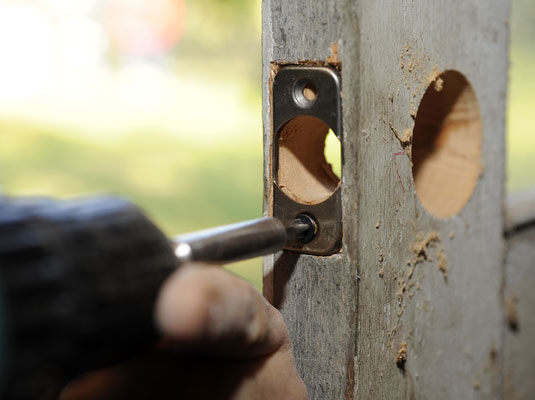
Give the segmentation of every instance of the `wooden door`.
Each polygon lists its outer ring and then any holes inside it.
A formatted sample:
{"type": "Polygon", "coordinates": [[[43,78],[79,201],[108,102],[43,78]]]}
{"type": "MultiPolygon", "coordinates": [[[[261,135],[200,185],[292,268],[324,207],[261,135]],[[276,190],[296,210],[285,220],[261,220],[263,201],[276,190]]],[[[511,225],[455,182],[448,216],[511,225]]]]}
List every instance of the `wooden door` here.
{"type": "Polygon", "coordinates": [[[285,252],[264,259],[264,293],[281,310],[289,326],[297,364],[313,399],[499,398],[503,392],[504,309],[502,300],[504,253],[503,225],[504,179],[504,116],[506,95],[509,3],[501,0],[482,2],[474,0],[417,0],[393,2],[381,0],[263,0],[263,89],[265,184],[265,213],[269,215],[273,208],[272,145],[273,141],[271,91],[274,73],[287,65],[328,65],[338,68],[341,76],[343,137],[342,196],[343,241],[341,251],[328,257],[285,252]]]}

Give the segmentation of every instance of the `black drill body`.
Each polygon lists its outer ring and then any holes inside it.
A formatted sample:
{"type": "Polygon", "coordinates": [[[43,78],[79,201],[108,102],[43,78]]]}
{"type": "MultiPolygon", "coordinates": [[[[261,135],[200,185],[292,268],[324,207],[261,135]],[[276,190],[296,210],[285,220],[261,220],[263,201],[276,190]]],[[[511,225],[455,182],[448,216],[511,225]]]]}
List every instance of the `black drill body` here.
{"type": "Polygon", "coordinates": [[[158,291],[163,282],[181,263],[195,261],[222,263],[278,252],[290,241],[300,240],[304,243],[312,239],[319,228],[311,216],[299,215],[288,227],[276,218],[263,218],[186,235],[171,241],[150,221],[140,209],[127,201],[112,197],[92,197],[83,199],[57,201],[45,198],[0,198],[0,397],[12,399],[52,398],[65,383],[83,372],[125,360],[152,346],[158,338],[153,321],[153,311],[158,291]]]}
{"type": "Polygon", "coordinates": [[[97,197],[71,201],[55,201],[48,199],[5,199],[0,202],[0,305],[0,328],[3,332],[2,364],[0,368],[3,391],[1,398],[18,399],[36,399],[56,391],[69,380],[82,372],[123,360],[152,345],[157,337],[153,322],[153,310],[155,297],[162,282],[178,265],[172,246],[163,233],[136,207],[127,201],[110,197],[97,197]]]}

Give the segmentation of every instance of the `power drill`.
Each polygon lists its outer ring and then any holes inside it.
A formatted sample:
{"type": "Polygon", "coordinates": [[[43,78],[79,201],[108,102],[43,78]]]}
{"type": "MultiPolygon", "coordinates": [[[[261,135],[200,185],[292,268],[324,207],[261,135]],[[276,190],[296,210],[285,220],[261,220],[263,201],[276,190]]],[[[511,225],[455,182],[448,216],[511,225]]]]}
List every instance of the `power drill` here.
{"type": "Polygon", "coordinates": [[[295,221],[286,226],[279,220],[268,217],[182,236],[171,240],[137,207],[128,201],[114,197],[100,196],[69,200],[56,200],[45,198],[0,198],[0,398],[28,399],[51,398],[70,380],[84,372],[116,363],[129,358],[153,346],[159,337],[153,322],[153,308],[159,288],[168,275],[183,263],[189,261],[223,263],[278,252],[290,241],[311,241],[319,228],[313,217],[305,214],[297,215],[295,221]]]}

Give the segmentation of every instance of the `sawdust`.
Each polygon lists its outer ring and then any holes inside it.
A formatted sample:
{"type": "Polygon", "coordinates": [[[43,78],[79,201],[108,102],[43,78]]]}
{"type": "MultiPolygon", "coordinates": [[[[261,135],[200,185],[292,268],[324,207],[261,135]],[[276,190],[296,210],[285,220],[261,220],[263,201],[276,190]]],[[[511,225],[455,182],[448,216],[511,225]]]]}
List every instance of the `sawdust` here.
{"type": "Polygon", "coordinates": [[[411,43],[407,43],[402,49],[400,56],[400,67],[403,72],[405,83],[405,85],[413,98],[421,95],[428,84],[429,75],[426,71],[428,63],[427,55],[418,53],[413,51],[413,46],[411,43]]]}
{"type": "Polygon", "coordinates": [[[412,130],[410,129],[406,129],[403,134],[403,135],[396,129],[391,121],[390,120],[389,125],[389,126],[391,130],[399,141],[401,145],[409,157],[410,160],[411,156],[411,147],[410,147],[412,140],[412,130]]]}
{"type": "Polygon", "coordinates": [[[384,256],[382,250],[382,249],[378,248],[379,252],[377,260],[378,265],[379,269],[378,274],[380,278],[383,278],[384,276],[384,268],[383,264],[384,260],[384,256]]]}
{"type": "Polygon", "coordinates": [[[410,115],[412,119],[416,119],[417,113],[415,105],[414,99],[411,99],[410,106],[410,115]]]}
{"type": "Polygon", "coordinates": [[[518,317],[517,306],[518,300],[516,296],[511,296],[505,299],[505,315],[509,328],[513,331],[517,331],[519,327],[519,321],[518,317]]]}
{"type": "Polygon", "coordinates": [[[330,48],[331,54],[330,56],[326,58],[326,62],[329,64],[335,64],[339,63],[338,54],[338,42],[337,44],[336,42],[332,44],[330,48]]]}
{"type": "Polygon", "coordinates": [[[401,142],[404,143],[409,143],[411,142],[412,134],[412,130],[410,129],[406,129],[403,136],[402,135],[401,142]]]}
{"type": "Polygon", "coordinates": [[[409,267],[407,277],[409,279],[411,279],[415,270],[415,265],[411,263],[409,263],[409,267]]]}
{"type": "Polygon", "coordinates": [[[438,69],[438,68],[435,67],[431,73],[428,80],[428,85],[429,85],[433,84],[434,86],[435,91],[440,92],[443,88],[444,80],[440,77],[441,73],[438,69]]]}
{"type": "MultiPolygon", "coordinates": [[[[420,99],[430,83],[435,82],[435,89],[441,92],[443,83],[442,79],[437,80],[441,72],[435,66],[429,74],[430,58],[426,55],[413,50],[413,45],[412,43],[406,43],[402,49],[399,57],[400,61],[400,68],[402,71],[404,84],[409,92],[410,98],[410,116],[415,120],[417,115],[416,99],[420,99]]],[[[418,47],[415,42],[414,47],[418,47]]]]}
{"type": "Polygon", "coordinates": [[[439,234],[434,231],[429,233],[424,237],[420,234],[416,235],[416,240],[411,247],[411,251],[414,253],[415,257],[414,261],[415,263],[422,262],[428,259],[428,251],[429,247],[435,247],[437,243],[441,241],[439,234]]]}
{"type": "Polygon", "coordinates": [[[396,278],[397,286],[395,294],[400,308],[398,316],[402,315],[404,311],[404,297],[406,293],[411,299],[416,291],[420,289],[421,285],[419,281],[414,281],[413,278],[418,265],[427,262],[432,262],[431,253],[431,249],[438,248],[437,257],[437,262],[438,268],[442,273],[445,279],[447,278],[448,265],[445,251],[442,245],[440,236],[435,230],[424,236],[420,231],[416,236],[416,239],[410,247],[412,257],[407,261],[405,270],[400,270],[398,277],[396,278]]]}
{"type": "MultiPolygon", "coordinates": [[[[341,72],[342,65],[341,61],[339,57],[339,46],[337,42],[334,43],[332,43],[329,49],[331,54],[324,60],[318,60],[298,59],[294,62],[283,60],[276,62],[271,62],[272,66],[275,65],[279,68],[286,66],[295,65],[315,67],[320,67],[327,66],[332,67],[341,72]]],[[[343,97],[342,92],[340,97],[343,97]]]]}
{"type": "Polygon", "coordinates": [[[438,78],[434,83],[434,89],[438,92],[440,92],[443,88],[443,84],[444,82],[442,78],[438,78]]]}
{"type": "Polygon", "coordinates": [[[399,132],[393,125],[393,124],[390,120],[389,125],[389,126],[391,130],[399,141],[401,142],[402,140],[401,134],[399,132]]]}
{"type": "Polygon", "coordinates": [[[442,248],[441,248],[438,253],[437,257],[438,263],[438,268],[442,273],[445,279],[447,279],[447,274],[448,270],[447,265],[447,260],[444,249],[442,248]]]}
{"type": "Polygon", "coordinates": [[[406,361],[407,361],[407,342],[402,342],[398,351],[396,359],[396,364],[398,368],[403,369],[404,369],[406,361]]]}
{"type": "Polygon", "coordinates": [[[439,79],[440,74],[441,74],[437,67],[434,67],[430,75],[429,75],[427,84],[429,85],[430,84],[437,80],[438,77],[439,79]]]}
{"type": "MultiPolygon", "coordinates": [[[[396,295],[398,302],[400,308],[403,302],[403,296],[405,292],[406,288],[406,281],[403,279],[398,279],[397,283],[398,285],[398,287],[396,291],[396,295]]],[[[402,311],[402,310],[403,309],[399,310],[402,311]]]]}
{"type": "Polygon", "coordinates": [[[273,82],[275,77],[279,71],[280,69],[280,65],[272,62],[270,65],[270,79],[269,83],[270,87],[270,91],[272,90],[273,82]]]}
{"type": "MultiPolygon", "coordinates": [[[[323,60],[317,60],[297,59],[296,61],[292,62],[284,60],[276,62],[272,62],[271,65],[277,65],[279,69],[288,66],[293,66],[295,65],[311,67],[323,67],[327,66],[336,69],[337,71],[341,71],[342,67],[341,61],[334,62],[326,61],[332,59],[332,57],[330,56],[323,60]]],[[[341,95],[343,98],[342,92],[341,95]]]]}

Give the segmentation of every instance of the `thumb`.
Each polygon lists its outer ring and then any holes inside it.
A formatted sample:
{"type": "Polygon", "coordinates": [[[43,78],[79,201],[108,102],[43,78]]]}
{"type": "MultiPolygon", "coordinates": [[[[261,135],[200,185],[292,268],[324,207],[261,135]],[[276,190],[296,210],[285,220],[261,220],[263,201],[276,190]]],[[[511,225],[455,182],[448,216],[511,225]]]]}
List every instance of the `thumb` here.
{"type": "Polygon", "coordinates": [[[179,269],[165,282],[159,294],[156,304],[155,313],[156,325],[172,345],[187,351],[199,352],[236,357],[254,357],[274,352],[289,342],[287,329],[280,313],[263,298],[258,291],[245,281],[219,267],[193,264],[179,269]]]}

